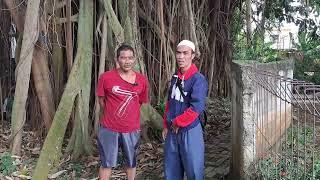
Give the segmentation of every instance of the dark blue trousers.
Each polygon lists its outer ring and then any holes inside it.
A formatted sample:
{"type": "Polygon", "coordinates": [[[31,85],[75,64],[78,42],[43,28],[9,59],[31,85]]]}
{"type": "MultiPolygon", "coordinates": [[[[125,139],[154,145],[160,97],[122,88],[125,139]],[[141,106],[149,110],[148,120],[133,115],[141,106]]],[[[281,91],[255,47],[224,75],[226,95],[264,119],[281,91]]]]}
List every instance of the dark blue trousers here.
{"type": "Polygon", "coordinates": [[[204,144],[202,128],[200,124],[191,129],[184,131],[180,131],[176,134],[169,130],[165,142],[165,180],[183,180],[184,174],[185,172],[188,180],[203,180],[204,176],[204,144]]]}

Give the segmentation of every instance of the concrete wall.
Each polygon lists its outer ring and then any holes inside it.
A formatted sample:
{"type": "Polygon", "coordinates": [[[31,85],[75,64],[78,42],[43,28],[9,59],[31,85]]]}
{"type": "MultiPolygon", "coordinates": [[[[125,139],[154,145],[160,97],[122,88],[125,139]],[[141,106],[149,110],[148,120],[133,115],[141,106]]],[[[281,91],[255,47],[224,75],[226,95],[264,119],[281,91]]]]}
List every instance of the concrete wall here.
{"type": "Polygon", "coordinates": [[[249,169],[250,166],[257,158],[265,155],[269,149],[273,147],[285,131],[289,126],[291,121],[291,104],[283,100],[289,100],[290,93],[289,92],[290,84],[284,79],[293,77],[293,61],[282,61],[264,64],[261,64],[248,61],[235,61],[232,65],[232,124],[232,164],[231,171],[233,179],[245,179],[246,176],[250,174],[249,169]],[[267,71],[279,76],[275,76],[265,75],[264,71],[267,71]]]}

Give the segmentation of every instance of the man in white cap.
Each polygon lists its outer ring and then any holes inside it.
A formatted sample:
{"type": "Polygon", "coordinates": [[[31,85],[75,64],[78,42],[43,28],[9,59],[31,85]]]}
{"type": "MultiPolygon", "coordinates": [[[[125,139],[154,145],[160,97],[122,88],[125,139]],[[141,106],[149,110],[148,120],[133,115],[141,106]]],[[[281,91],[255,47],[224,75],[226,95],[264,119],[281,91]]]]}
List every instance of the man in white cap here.
{"type": "Polygon", "coordinates": [[[199,116],[205,109],[205,103],[208,91],[208,83],[204,76],[199,72],[197,68],[192,62],[195,56],[195,47],[194,43],[188,40],[183,40],[177,45],[176,54],[176,58],[178,67],[178,71],[173,75],[169,91],[168,99],[165,110],[164,119],[164,128],[162,134],[165,141],[165,180],[183,180],[184,174],[186,174],[188,180],[202,180],[204,175],[204,146],[203,133],[200,121],[199,116]]]}

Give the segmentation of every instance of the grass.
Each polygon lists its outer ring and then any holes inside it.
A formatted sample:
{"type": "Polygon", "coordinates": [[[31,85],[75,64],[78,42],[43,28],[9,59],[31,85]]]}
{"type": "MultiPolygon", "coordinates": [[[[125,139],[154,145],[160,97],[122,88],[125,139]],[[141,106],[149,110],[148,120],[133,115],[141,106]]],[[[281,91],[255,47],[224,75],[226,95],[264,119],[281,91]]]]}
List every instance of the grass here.
{"type": "Polygon", "coordinates": [[[269,151],[268,155],[259,161],[255,166],[255,170],[254,177],[258,179],[285,179],[289,180],[304,179],[320,179],[320,150],[315,143],[314,132],[317,129],[307,125],[298,128],[298,126],[294,125],[288,129],[286,134],[282,141],[280,148],[276,151],[269,151]]]}

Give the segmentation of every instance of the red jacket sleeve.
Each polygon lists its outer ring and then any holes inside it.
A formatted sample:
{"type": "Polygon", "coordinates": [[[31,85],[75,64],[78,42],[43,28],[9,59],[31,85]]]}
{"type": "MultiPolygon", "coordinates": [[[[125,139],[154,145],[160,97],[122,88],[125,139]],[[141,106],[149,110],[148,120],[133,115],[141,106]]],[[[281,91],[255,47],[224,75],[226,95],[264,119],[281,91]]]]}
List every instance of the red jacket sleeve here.
{"type": "Polygon", "coordinates": [[[164,114],[163,119],[163,128],[167,128],[167,120],[166,113],[168,112],[169,108],[169,104],[170,103],[166,102],[164,114]]]}
{"type": "Polygon", "coordinates": [[[184,111],[185,112],[175,118],[173,122],[173,124],[179,127],[185,127],[189,125],[198,117],[199,113],[198,113],[194,111],[190,108],[189,108],[184,111]]]}

